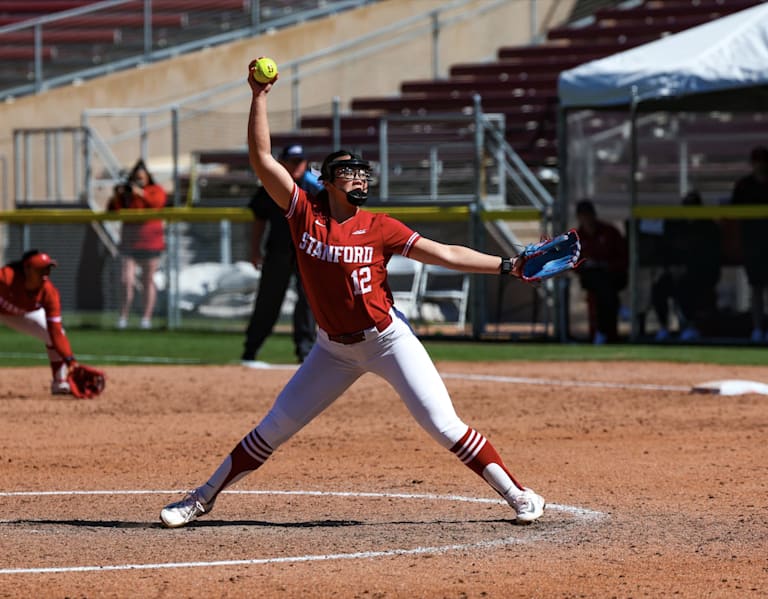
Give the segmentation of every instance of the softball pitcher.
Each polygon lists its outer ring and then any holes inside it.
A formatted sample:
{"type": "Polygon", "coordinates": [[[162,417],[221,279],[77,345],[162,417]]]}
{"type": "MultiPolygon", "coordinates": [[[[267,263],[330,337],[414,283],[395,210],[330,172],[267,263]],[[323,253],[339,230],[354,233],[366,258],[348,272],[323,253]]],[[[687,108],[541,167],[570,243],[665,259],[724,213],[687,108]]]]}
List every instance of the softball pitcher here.
{"type": "Polygon", "coordinates": [[[513,259],[485,254],[463,246],[446,245],[425,238],[391,217],[362,210],[360,206],[366,201],[371,171],[369,163],[342,149],[326,156],[320,173],[324,189],[311,201],[272,155],[267,115],[267,95],[273,83],[261,84],[248,76],[252,97],[248,128],[249,161],[272,198],[284,211],[294,240],[301,277],[319,328],[316,345],[279,395],[264,419],[236,446],[205,484],[161,510],[160,519],[166,527],[180,527],[211,511],[219,492],[261,466],[279,446],[323,411],[365,372],[373,372],[392,384],[417,422],[436,440],[480,476],[509,503],[521,523],[533,522],[543,514],[545,499],[515,480],[490,442],[457,416],[443,381],[427,353],[401,313],[395,309],[387,280],[387,263],[395,252],[419,261],[468,272],[519,276],[513,259]]]}

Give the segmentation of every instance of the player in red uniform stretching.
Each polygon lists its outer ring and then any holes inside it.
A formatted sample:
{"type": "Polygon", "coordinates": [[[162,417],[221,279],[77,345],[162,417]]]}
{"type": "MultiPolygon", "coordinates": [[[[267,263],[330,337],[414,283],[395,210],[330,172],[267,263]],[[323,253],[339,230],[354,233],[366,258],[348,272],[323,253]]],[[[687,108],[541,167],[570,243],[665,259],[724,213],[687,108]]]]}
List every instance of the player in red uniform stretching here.
{"type": "Polygon", "coordinates": [[[516,274],[514,260],[485,254],[463,246],[446,245],[424,238],[394,218],[359,209],[366,200],[371,169],[367,162],[342,149],[325,158],[320,172],[324,188],[313,201],[296,184],[284,168],[272,157],[267,115],[267,96],[272,84],[259,84],[249,76],[252,98],[248,132],[250,162],[272,199],[284,210],[294,242],[300,271],[309,302],[319,326],[317,341],[307,358],[276,399],[268,414],[230,453],[208,481],[180,501],[166,506],[159,516],[166,527],[180,527],[211,510],[219,492],[261,466],[278,447],[318,415],[364,373],[373,372],[392,384],[416,420],[430,435],[486,481],[514,508],[517,522],[528,523],[541,517],[545,503],[542,497],[519,483],[510,473],[491,442],[458,418],[445,385],[426,351],[400,312],[395,309],[387,280],[387,262],[395,252],[428,264],[436,264],[462,271],[489,274],[516,274]]]}
{"type": "Polygon", "coordinates": [[[58,290],[49,279],[50,269],[58,264],[48,255],[37,250],[29,250],[19,260],[8,264],[0,269],[0,322],[17,331],[36,337],[45,343],[52,372],[51,393],[55,395],[70,395],[70,387],[67,381],[68,367],[75,365],[74,357],[68,340],[62,327],[60,296],[58,290]]]}

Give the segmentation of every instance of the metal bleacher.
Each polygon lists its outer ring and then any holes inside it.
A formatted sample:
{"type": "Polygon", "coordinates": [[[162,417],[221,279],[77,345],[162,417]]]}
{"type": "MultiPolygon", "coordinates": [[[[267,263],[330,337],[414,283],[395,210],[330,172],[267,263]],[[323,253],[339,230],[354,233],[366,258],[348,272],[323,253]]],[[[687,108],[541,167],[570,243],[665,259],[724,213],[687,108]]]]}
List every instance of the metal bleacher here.
{"type": "MultiPolygon", "coordinates": [[[[495,61],[452,65],[447,79],[403,81],[397,96],[353,98],[350,113],[341,116],[342,138],[353,143],[375,145],[378,134],[377,118],[383,114],[420,115],[436,113],[471,113],[475,94],[479,94],[484,112],[505,114],[507,141],[530,166],[555,165],[557,160],[556,119],[557,101],[557,79],[560,72],[584,62],[595,60],[758,4],[758,0],[649,0],[641,4],[598,9],[592,17],[551,29],[547,34],[545,43],[530,46],[500,47],[495,61]]],[[[306,115],[300,120],[309,144],[329,143],[332,119],[326,115],[306,115]]],[[[435,134],[436,141],[451,135],[444,129],[435,134]]]]}
{"type": "MultiPolygon", "coordinates": [[[[396,149],[397,156],[390,168],[399,172],[399,181],[406,182],[409,168],[415,171],[429,159],[424,148],[438,147],[442,185],[450,191],[465,193],[471,189],[462,169],[474,152],[473,128],[465,122],[433,120],[441,115],[472,115],[478,94],[482,112],[503,115],[506,141],[531,169],[556,167],[558,158],[557,137],[557,79],[560,72],[580,64],[616,53],[666,35],[759,4],[758,0],[648,0],[595,9],[590,16],[550,30],[542,44],[500,47],[493,61],[453,64],[444,79],[402,81],[398,95],[351,98],[348,111],[335,116],[330,114],[303,114],[297,130],[273,131],[273,145],[277,147],[300,141],[313,159],[320,159],[336,139],[374,161],[379,159],[382,118],[411,117],[412,122],[396,124],[391,119],[386,123],[389,146],[396,149]],[[420,116],[434,118],[429,123],[417,121],[420,116]],[[443,181],[456,174],[455,183],[443,181]]],[[[228,164],[231,177],[237,177],[238,171],[249,168],[240,151],[226,152],[200,152],[200,163],[228,164]]],[[[415,175],[404,189],[417,193],[415,175]]],[[[518,203],[507,197],[507,204],[518,203]]]]}
{"type": "Polygon", "coordinates": [[[0,3],[0,100],[36,92],[82,79],[95,77],[121,69],[166,58],[204,47],[228,42],[368,3],[376,0],[217,0],[108,0],[99,2],[82,0],[25,0],[0,3]]]}

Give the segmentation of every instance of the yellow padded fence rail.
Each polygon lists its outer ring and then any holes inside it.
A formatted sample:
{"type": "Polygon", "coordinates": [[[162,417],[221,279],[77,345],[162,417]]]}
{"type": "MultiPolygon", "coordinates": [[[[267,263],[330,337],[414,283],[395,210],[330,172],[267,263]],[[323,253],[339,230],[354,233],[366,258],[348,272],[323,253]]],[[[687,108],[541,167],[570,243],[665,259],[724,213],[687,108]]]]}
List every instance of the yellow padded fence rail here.
{"type": "Polygon", "coordinates": [[[678,219],[693,220],[734,219],[759,219],[768,218],[768,204],[763,205],[686,206],[674,205],[636,206],[632,212],[635,218],[680,220],[678,219]]]}
{"type": "MultiPolygon", "coordinates": [[[[0,211],[0,222],[19,224],[30,224],[55,223],[66,224],[102,221],[140,222],[159,219],[170,222],[212,222],[226,220],[237,222],[245,222],[253,220],[253,214],[249,208],[196,208],[180,207],[157,210],[130,210],[118,212],[95,212],[85,209],[26,209],[7,211],[0,211]]],[[[396,218],[412,222],[459,222],[468,220],[472,210],[466,205],[456,207],[373,207],[365,209],[372,212],[388,214],[396,218]]],[[[479,213],[482,220],[533,221],[540,221],[542,217],[541,211],[534,208],[511,208],[503,210],[484,210],[479,213]]]]}

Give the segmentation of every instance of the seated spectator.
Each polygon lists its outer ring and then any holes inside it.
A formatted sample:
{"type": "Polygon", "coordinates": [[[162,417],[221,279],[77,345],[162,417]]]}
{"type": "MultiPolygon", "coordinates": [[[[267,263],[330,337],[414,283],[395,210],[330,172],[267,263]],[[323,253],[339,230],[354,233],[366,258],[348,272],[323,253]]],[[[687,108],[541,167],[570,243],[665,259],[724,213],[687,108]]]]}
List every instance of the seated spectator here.
{"type": "Polygon", "coordinates": [[[579,201],[576,207],[576,214],[578,222],[578,232],[581,241],[583,262],[577,271],[582,288],[587,292],[587,298],[590,338],[595,345],[618,341],[617,325],[619,306],[619,293],[628,283],[628,254],[625,239],[616,227],[598,219],[594,205],[589,199],[579,201]]]}
{"type": "MultiPolygon", "coordinates": [[[[652,287],[652,302],[660,325],[655,340],[662,341],[669,339],[669,301],[673,301],[677,309],[680,325],[680,341],[693,341],[699,339],[701,329],[705,327],[709,318],[713,318],[716,307],[716,287],[720,277],[721,259],[719,227],[714,221],[698,220],[667,221],[663,230],[666,238],[667,256],[673,259],[652,287]]],[[[702,199],[698,191],[691,191],[681,200],[684,206],[702,205],[702,199]]]]}

